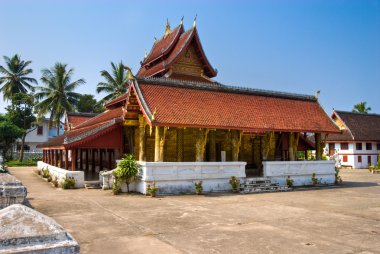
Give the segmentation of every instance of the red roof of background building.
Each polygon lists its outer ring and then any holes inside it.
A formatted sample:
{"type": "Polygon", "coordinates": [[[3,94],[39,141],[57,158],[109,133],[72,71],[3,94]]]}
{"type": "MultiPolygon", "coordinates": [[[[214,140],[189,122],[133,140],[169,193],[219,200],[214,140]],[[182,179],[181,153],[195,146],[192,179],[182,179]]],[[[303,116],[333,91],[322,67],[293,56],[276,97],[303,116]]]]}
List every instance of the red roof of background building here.
{"type": "Polygon", "coordinates": [[[74,128],[78,125],[99,114],[95,113],[85,113],[75,112],[77,113],[70,112],[72,113],[67,113],[65,121],[65,129],[66,131],[69,124],[70,126],[70,128],[74,128]]]}
{"type": "Polygon", "coordinates": [[[262,132],[263,131],[313,132],[336,133],[340,131],[320,106],[315,97],[257,90],[244,88],[242,89],[230,87],[212,87],[208,84],[176,82],[177,81],[166,82],[162,79],[141,79],[132,86],[137,92],[140,103],[145,104],[145,112],[148,117],[155,111],[154,121],[148,120],[153,125],[204,128],[236,129],[262,132]]]}
{"type": "Polygon", "coordinates": [[[128,92],[127,90],[123,95],[121,95],[110,101],[104,105],[106,107],[104,108],[111,109],[113,107],[117,106],[121,106],[127,98],[129,93],[128,92]]]}

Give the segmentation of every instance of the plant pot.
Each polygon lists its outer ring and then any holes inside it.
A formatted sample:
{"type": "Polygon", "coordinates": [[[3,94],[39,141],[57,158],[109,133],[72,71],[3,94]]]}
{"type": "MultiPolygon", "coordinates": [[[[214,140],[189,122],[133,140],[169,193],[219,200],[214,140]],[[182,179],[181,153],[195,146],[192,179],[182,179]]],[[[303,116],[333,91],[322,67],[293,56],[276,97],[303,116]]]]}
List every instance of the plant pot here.
{"type": "Polygon", "coordinates": [[[238,193],[240,191],[237,189],[232,189],[233,194],[234,193],[238,193]]]}
{"type": "Polygon", "coordinates": [[[151,192],[150,195],[152,198],[156,197],[156,192],[151,192]]]}

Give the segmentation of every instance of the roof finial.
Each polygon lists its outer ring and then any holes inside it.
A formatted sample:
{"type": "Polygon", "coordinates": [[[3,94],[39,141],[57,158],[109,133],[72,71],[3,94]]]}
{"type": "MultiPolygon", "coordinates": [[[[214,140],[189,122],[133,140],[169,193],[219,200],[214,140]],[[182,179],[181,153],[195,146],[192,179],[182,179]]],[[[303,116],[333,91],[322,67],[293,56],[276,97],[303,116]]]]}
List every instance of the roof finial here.
{"type": "Polygon", "coordinates": [[[167,18],[166,28],[165,29],[165,33],[164,37],[166,37],[170,32],[171,31],[170,26],[169,20],[167,18]]]}
{"type": "Polygon", "coordinates": [[[318,100],[320,94],[320,90],[317,90],[315,94],[316,99],[318,100]]]}
{"type": "Polygon", "coordinates": [[[146,48],[144,54],[144,59],[147,58],[147,53],[146,48]]]}
{"type": "Polygon", "coordinates": [[[196,23],[197,15],[196,13],[193,24],[193,28],[197,27],[196,26],[196,23]]]}
{"type": "Polygon", "coordinates": [[[135,79],[131,70],[128,66],[123,66],[123,68],[127,70],[127,79],[130,80],[134,80],[135,79]]]}
{"type": "Polygon", "coordinates": [[[183,21],[184,17],[183,15],[180,21],[180,25],[183,25],[183,21]]]}

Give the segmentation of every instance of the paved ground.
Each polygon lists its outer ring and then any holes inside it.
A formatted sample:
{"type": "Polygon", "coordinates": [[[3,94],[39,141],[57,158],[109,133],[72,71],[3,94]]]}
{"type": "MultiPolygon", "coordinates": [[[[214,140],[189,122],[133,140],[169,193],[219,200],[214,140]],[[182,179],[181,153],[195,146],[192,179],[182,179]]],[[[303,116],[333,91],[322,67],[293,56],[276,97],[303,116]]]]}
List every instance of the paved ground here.
{"type": "Polygon", "coordinates": [[[155,199],[139,195],[129,195],[113,196],[110,191],[80,189],[76,190],[66,190],[56,189],[35,175],[30,168],[14,168],[10,171],[25,184],[29,191],[29,201],[32,207],[53,218],[70,232],[80,244],[82,253],[246,253],[380,253],[380,174],[372,175],[366,170],[345,170],[342,174],[344,185],[339,188],[323,189],[282,193],[274,193],[239,195],[232,194],[199,196],[192,195],[178,196],[167,196],[155,199]]]}

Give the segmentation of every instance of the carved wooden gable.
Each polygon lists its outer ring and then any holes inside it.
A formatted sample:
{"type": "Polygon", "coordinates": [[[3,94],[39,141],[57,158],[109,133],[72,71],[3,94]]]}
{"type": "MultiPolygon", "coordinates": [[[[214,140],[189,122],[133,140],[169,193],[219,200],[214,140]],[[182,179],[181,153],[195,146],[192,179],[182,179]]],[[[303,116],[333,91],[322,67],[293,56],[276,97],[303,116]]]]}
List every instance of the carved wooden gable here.
{"type": "Polygon", "coordinates": [[[184,74],[196,76],[202,76],[203,71],[203,67],[201,62],[198,58],[194,45],[191,45],[175,64],[172,67],[172,72],[175,73],[180,74],[184,74]]]}

